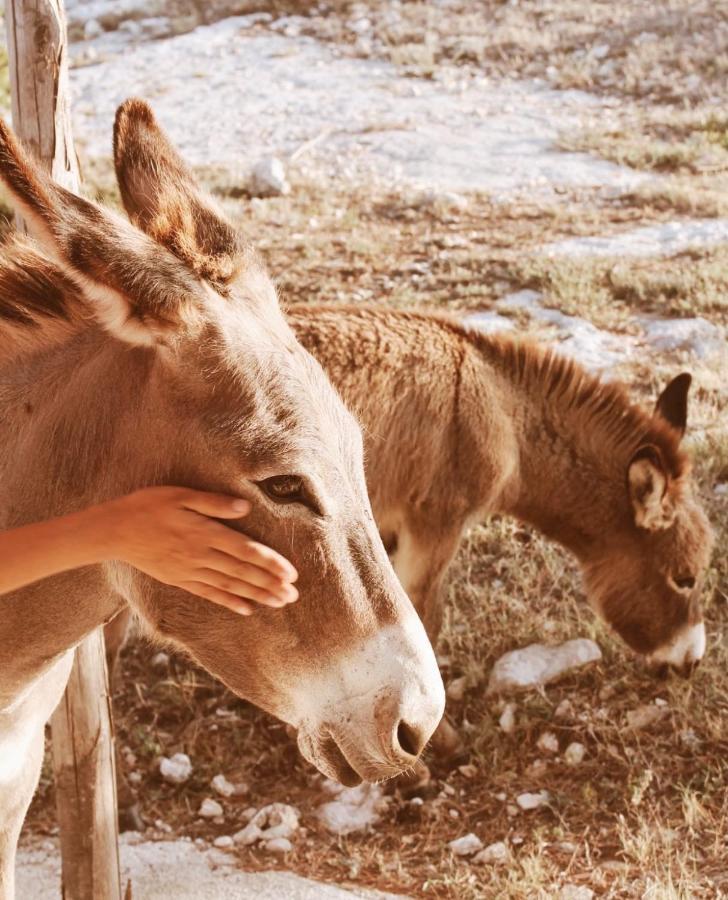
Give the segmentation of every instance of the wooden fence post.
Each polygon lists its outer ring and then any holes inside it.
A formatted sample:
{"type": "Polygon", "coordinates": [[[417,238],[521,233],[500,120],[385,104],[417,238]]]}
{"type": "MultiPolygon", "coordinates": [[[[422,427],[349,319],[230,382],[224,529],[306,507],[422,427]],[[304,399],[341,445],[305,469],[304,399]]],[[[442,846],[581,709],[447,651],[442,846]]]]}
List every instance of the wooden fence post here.
{"type": "MultiPolygon", "coordinates": [[[[53,758],[62,854],[62,895],[65,900],[121,900],[114,751],[108,686],[102,629],[98,629],[77,648],[67,689],[52,719],[53,758]]],[[[62,0],[6,0],[5,5],[14,130],[60,183],[71,191],[79,191],[79,176],[72,136],[68,79],[66,28],[62,0]]]]}

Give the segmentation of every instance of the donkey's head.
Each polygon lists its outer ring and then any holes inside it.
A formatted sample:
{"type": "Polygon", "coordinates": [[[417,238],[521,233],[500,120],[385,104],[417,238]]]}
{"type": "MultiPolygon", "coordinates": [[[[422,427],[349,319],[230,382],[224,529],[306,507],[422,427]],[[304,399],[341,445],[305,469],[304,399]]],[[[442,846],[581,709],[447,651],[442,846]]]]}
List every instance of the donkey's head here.
{"type": "Polygon", "coordinates": [[[63,190],[44,175],[22,151],[6,127],[0,128],[0,172],[25,220],[65,281],[77,289],[78,315],[97,321],[93,352],[74,349],[75,376],[100,395],[96,406],[76,413],[115,422],[114,439],[97,452],[106,456],[99,496],[147,484],[170,482],[229,492],[249,498],[254,506],[244,530],[288,556],[299,572],[300,602],[279,610],[261,609],[247,619],[115,563],[108,568],[110,581],[157,634],[180,645],[235,692],[298,728],[303,754],[328,775],[349,783],[392,776],[413,763],[443,714],[444,693],[435,658],[421,624],[392,571],[373,520],[365,486],[360,432],[319,366],[295,340],[280,311],[273,286],[253,252],[200,189],[143,102],[130,100],[118,110],[114,138],[115,161],[122,197],[133,224],[63,190]]]}
{"type": "Polygon", "coordinates": [[[663,673],[671,668],[688,675],[702,658],[705,648],[705,633],[699,597],[710,556],[713,538],[708,520],[694,497],[689,461],[678,447],[687,425],[687,401],[691,378],[687,373],[674,378],[659,397],[646,441],[631,454],[624,472],[625,508],[629,523],[603,535],[584,562],[585,584],[590,601],[601,615],[635,651],[645,655],[652,666],[663,673]]]}

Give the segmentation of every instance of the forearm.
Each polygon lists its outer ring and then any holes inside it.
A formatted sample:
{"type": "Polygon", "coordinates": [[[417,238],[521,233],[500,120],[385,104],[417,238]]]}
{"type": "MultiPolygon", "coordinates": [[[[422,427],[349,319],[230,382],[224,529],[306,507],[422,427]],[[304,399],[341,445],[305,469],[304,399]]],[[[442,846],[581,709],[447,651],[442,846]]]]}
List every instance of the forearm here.
{"type": "Polygon", "coordinates": [[[0,595],[4,594],[46,577],[75,568],[100,562],[107,557],[105,530],[96,506],[77,513],[0,533],[0,595]]]}

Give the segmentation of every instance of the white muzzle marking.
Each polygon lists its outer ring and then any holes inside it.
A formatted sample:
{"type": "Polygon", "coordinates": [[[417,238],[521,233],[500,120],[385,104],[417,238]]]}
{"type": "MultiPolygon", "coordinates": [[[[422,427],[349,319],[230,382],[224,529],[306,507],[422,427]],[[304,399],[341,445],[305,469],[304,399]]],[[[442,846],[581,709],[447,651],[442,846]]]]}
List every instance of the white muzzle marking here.
{"type": "Polygon", "coordinates": [[[659,664],[667,664],[680,670],[687,665],[701,660],[705,651],[706,644],[705,625],[701,622],[695,625],[688,626],[679,633],[673,641],[655,651],[650,657],[650,661],[659,664]]]}

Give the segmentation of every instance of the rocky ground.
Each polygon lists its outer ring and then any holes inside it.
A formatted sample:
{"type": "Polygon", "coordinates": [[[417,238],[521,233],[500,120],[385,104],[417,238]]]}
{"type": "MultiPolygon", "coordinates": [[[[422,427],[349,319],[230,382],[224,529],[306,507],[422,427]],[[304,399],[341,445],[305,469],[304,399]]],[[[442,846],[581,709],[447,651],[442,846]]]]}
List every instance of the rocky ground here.
{"type": "MultiPolygon", "coordinates": [[[[656,9],[635,3],[382,3],[158,2],[70,2],[75,120],[87,189],[114,204],[108,149],[114,105],[132,92],[148,97],[205,182],[266,255],[285,301],[375,301],[458,310],[485,329],[518,328],[550,340],[608,378],[624,378],[647,404],[669,377],[686,368],[695,376],[689,430],[701,492],[720,537],[705,593],[709,655],[692,681],[655,683],[585,608],[573,563],[564,553],[517,523],[497,519],[472,530],[452,571],[445,629],[437,651],[448,688],[449,711],[468,752],[453,768],[434,767],[430,785],[404,794],[377,787],[340,792],[306,766],[283,726],[239,701],[184,659],[136,641],[126,652],[114,699],[124,767],[138,796],[146,831],[126,838],[126,863],[138,878],[151,841],[171,844],[160,866],[184,859],[200,877],[234,879],[240,871],[279,868],[355,890],[372,887],[412,897],[711,898],[727,894],[728,818],[727,794],[728,624],[728,353],[728,122],[724,110],[727,4],[671,0],[656,9]],[[558,647],[579,637],[591,662],[550,681],[486,690],[505,653],[537,644],[558,647]]],[[[52,782],[45,771],[26,831],[34,838],[25,860],[52,875],[54,822],[52,782]]],[[[536,649],[522,671],[534,673],[545,651],[536,649]]]]}

